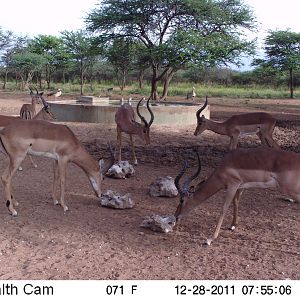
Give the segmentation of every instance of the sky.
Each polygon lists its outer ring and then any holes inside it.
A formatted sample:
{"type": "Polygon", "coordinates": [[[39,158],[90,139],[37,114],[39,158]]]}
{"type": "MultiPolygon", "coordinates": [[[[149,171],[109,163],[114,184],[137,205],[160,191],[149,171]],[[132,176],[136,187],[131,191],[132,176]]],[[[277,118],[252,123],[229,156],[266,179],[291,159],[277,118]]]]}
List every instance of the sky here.
{"type": "MultiPolygon", "coordinates": [[[[62,30],[76,30],[84,28],[84,19],[91,10],[96,7],[100,0],[53,0],[49,1],[33,0],[1,0],[0,19],[0,26],[5,30],[10,30],[17,34],[26,34],[32,37],[39,34],[59,35],[62,30]]],[[[300,32],[300,18],[299,16],[300,0],[287,0],[281,1],[277,0],[244,0],[244,2],[252,7],[259,23],[261,22],[259,36],[265,36],[268,30],[286,29],[289,28],[293,31],[300,32]]]]}
{"type": "MultiPolygon", "coordinates": [[[[100,0],[53,0],[49,1],[33,0],[1,0],[0,13],[0,27],[4,30],[10,30],[19,35],[26,35],[33,37],[40,34],[47,35],[52,35],[59,36],[63,30],[74,31],[85,28],[84,19],[90,11],[96,7],[100,0]]],[[[300,0],[244,0],[244,3],[250,5],[259,24],[259,32],[248,35],[250,39],[258,37],[258,46],[262,45],[263,41],[269,30],[283,30],[290,29],[294,32],[300,32],[300,19],[299,15],[300,9],[300,0]]]]}
{"type": "Polygon", "coordinates": [[[84,28],[84,19],[91,10],[97,6],[95,5],[101,1],[97,0],[53,0],[49,1],[33,0],[1,0],[0,13],[0,27],[4,30],[10,30],[17,34],[27,35],[33,37],[40,34],[45,35],[53,35],[58,36],[63,30],[74,31],[84,28]]]}

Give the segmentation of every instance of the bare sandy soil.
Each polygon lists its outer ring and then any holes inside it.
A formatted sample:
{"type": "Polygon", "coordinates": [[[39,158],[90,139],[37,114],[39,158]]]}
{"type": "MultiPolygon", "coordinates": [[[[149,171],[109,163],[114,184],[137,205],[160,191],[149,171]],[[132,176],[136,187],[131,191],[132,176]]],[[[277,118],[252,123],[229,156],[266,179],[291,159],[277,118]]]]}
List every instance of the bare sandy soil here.
{"type": "MultiPolygon", "coordinates": [[[[114,210],[100,206],[83,171],[70,163],[67,172],[66,202],[70,210],[65,215],[61,207],[53,205],[51,197],[52,179],[52,160],[45,158],[34,158],[39,168],[34,169],[27,157],[23,163],[23,171],[16,174],[13,179],[14,194],[20,204],[17,217],[12,217],[6,209],[3,188],[0,184],[2,199],[0,206],[0,279],[288,279],[300,279],[300,205],[283,201],[278,191],[253,189],[245,192],[240,205],[239,225],[234,233],[227,229],[231,222],[231,210],[227,215],[218,238],[210,247],[203,246],[203,242],[213,231],[222,206],[222,191],[195,210],[170,234],[156,233],[140,227],[143,217],[152,214],[174,214],[179,198],[153,198],[148,195],[149,184],[158,176],[176,176],[185,157],[189,157],[193,171],[197,163],[192,151],[196,146],[200,151],[203,167],[201,179],[208,175],[221,161],[227,152],[228,138],[209,132],[197,137],[193,135],[194,128],[184,126],[174,127],[153,125],[151,135],[152,143],[147,147],[137,140],[137,154],[139,161],[135,176],[126,180],[104,179],[103,190],[112,189],[124,194],[130,192],[136,204],[132,210],[114,210]]],[[[238,112],[258,110],[268,111],[278,118],[278,126],[275,130],[275,138],[282,148],[299,152],[300,109],[297,101],[279,100],[230,100],[212,99],[212,119],[222,120],[238,112]]],[[[105,126],[98,124],[67,123],[96,159],[107,155],[105,143],[109,139],[116,145],[115,126],[105,126]]],[[[0,114],[17,115],[22,104],[29,101],[29,95],[2,93],[0,95],[0,114]]],[[[248,137],[240,140],[239,147],[257,147],[259,143],[257,137],[248,137]]],[[[127,137],[124,143],[123,159],[132,159],[127,137]]],[[[6,156],[0,153],[0,170],[4,170],[8,162],[6,156]]]]}

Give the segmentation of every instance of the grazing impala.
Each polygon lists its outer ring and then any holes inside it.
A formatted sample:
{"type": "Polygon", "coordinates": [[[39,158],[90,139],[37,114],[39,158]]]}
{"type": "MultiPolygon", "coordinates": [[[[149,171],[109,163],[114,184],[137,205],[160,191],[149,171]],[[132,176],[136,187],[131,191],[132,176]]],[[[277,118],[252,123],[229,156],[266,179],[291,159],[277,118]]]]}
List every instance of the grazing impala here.
{"type": "Polygon", "coordinates": [[[226,135],[230,137],[230,142],[229,149],[232,150],[237,148],[238,140],[239,137],[245,135],[257,134],[263,145],[266,145],[270,147],[279,148],[279,147],[272,137],[273,132],[275,127],[276,121],[270,114],[262,112],[247,113],[233,116],[223,122],[218,122],[206,119],[201,113],[206,107],[208,103],[207,97],[204,105],[198,110],[196,114],[197,120],[197,126],[195,130],[194,135],[196,136],[200,134],[205,130],[210,130],[214,132],[222,135],[226,135]]]}
{"type": "Polygon", "coordinates": [[[140,139],[144,141],[148,144],[150,143],[150,127],[154,120],[154,115],[149,105],[150,97],[147,101],[146,105],[151,117],[149,124],[146,120],[139,112],[139,107],[141,103],[144,98],[143,98],[138,102],[137,109],[137,113],[143,123],[143,125],[135,121],[135,115],[134,111],[132,107],[128,102],[120,106],[116,113],[115,117],[115,121],[117,125],[117,133],[118,149],[119,153],[118,156],[118,160],[121,161],[121,150],[122,144],[121,140],[122,136],[122,132],[129,134],[131,143],[134,162],[135,165],[137,165],[137,160],[135,152],[133,139],[132,135],[138,135],[140,139]]]}
{"type": "Polygon", "coordinates": [[[62,206],[64,211],[68,210],[64,200],[66,167],[68,162],[72,162],[79,166],[86,173],[95,192],[96,196],[101,197],[101,188],[102,174],[106,173],[108,169],[113,163],[113,156],[111,150],[111,161],[106,167],[102,168],[100,162],[95,161],[68,127],[64,125],[56,124],[40,120],[34,120],[22,121],[12,123],[0,131],[0,144],[8,155],[9,159],[9,164],[1,177],[4,187],[7,206],[12,215],[17,215],[15,208],[18,204],[12,194],[11,187],[11,181],[15,172],[27,154],[38,156],[43,156],[54,159],[54,181],[52,195],[54,203],[62,206]],[[60,185],[60,196],[58,201],[57,194],[57,190],[60,185]]]}
{"type": "Polygon", "coordinates": [[[23,119],[27,119],[25,120],[32,119],[36,114],[36,106],[40,101],[41,97],[43,94],[43,92],[39,93],[37,89],[36,91],[36,95],[30,88],[30,95],[32,99],[32,103],[30,104],[23,104],[20,111],[20,117],[23,119]]]}
{"type": "Polygon", "coordinates": [[[190,188],[191,181],[197,177],[200,172],[201,167],[199,154],[197,152],[198,160],[198,169],[195,175],[187,179],[181,187],[179,182],[188,167],[186,162],[182,170],[176,178],[175,183],[180,195],[180,203],[177,208],[175,215],[176,219],[179,220],[193,209],[221,190],[226,190],[226,193],[221,214],[218,221],[216,229],[212,237],[206,240],[206,244],[210,244],[218,235],[225,215],[231,202],[234,202],[234,214],[231,229],[235,229],[237,223],[238,205],[239,199],[244,189],[255,188],[276,188],[290,197],[296,202],[300,202],[300,154],[273,148],[261,147],[253,149],[237,149],[229,153],[222,163],[207,179],[202,181],[191,191],[190,188]]]}

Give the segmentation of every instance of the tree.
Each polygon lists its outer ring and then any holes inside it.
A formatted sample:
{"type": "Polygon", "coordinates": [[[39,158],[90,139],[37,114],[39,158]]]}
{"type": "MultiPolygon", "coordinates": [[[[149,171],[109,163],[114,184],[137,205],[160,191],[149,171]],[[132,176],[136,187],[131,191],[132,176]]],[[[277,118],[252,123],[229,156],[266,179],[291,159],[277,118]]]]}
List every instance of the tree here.
{"type": "Polygon", "coordinates": [[[0,59],[0,63],[3,67],[4,73],[4,80],[2,88],[5,89],[6,87],[7,80],[9,71],[12,66],[11,67],[12,59],[13,55],[16,54],[20,53],[25,50],[28,44],[28,37],[24,36],[17,36],[13,34],[11,33],[13,32],[7,32],[6,36],[5,37],[5,43],[2,43],[1,55],[0,59]]]}
{"type": "Polygon", "coordinates": [[[294,71],[300,68],[300,33],[295,33],[287,30],[285,31],[270,31],[268,35],[265,40],[265,44],[264,51],[265,49],[266,59],[259,59],[254,61],[254,65],[260,66],[265,69],[270,67],[278,71],[289,71],[289,76],[290,98],[294,98],[294,71]]]}
{"type": "Polygon", "coordinates": [[[66,31],[62,32],[62,38],[65,45],[68,53],[72,59],[75,59],[77,63],[78,61],[80,76],[81,94],[83,94],[83,88],[84,82],[85,72],[89,66],[89,60],[94,57],[99,49],[95,49],[92,38],[90,38],[86,32],[81,30],[75,32],[73,31],[66,31]]]}
{"type": "Polygon", "coordinates": [[[112,65],[114,67],[119,85],[122,91],[124,90],[126,83],[126,78],[129,71],[133,68],[135,53],[135,44],[129,40],[123,38],[119,38],[114,40],[111,46],[108,50],[106,54],[108,60],[112,65]]]}
{"type": "MultiPolygon", "coordinates": [[[[62,39],[51,35],[39,35],[29,42],[29,51],[33,53],[39,54],[44,56],[47,62],[45,66],[47,87],[49,90],[51,86],[51,76],[53,72],[59,64],[60,58],[64,48],[62,43],[62,39]]],[[[41,87],[41,79],[40,81],[40,89],[41,87]]]]}
{"type": "Polygon", "coordinates": [[[22,89],[23,89],[28,86],[28,85],[31,81],[35,72],[40,72],[42,68],[46,65],[47,61],[44,56],[39,54],[28,52],[23,52],[21,53],[17,53],[13,55],[12,56],[10,64],[10,67],[14,68],[15,72],[20,76],[22,83],[22,89]]]}
{"type": "Polygon", "coordinates": [[[86,20],[88,30],[98,34],[99,43],[106,43],[121,37],[127,39],[139,41],[145,46],[143,57],[147,57],[152,69],[151,92],[152,99],[158,99],[157,89],[159,81],[164,80],[165,90],[162,98],[166,96],[168,84],[175,73],[192,61],[202,64],[216,64],[230,60],[234,62],[240,53],[253,51],[252,44],[240,38],[243,36],[242,29],[254,29],[254,18],[248,6],[244,5],[242,0],[121,0],[104,0],[97,8],[91,11],[86,20]]]}

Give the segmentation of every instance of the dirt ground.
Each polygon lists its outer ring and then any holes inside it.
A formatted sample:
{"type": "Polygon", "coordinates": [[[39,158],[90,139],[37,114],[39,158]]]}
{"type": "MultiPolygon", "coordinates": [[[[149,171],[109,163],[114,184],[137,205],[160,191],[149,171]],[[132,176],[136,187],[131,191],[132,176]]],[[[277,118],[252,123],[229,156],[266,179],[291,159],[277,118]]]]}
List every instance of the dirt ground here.
{"type": "MultiPolygon", "coordinates": [[[[153,198],[148,195],[149,184],[158,176],[177,176],[184,158],[189,157],[192,172],[196,166],[196,160],[191,149],[197,147],[201,154],[203,169],[201,179],[208,175],[222,160],[227,151],[228,138],[208,131],[197,137],[193,136],[194,126],[160,126],[154,124],[151,133],[152,144],[146,147],[137,140],[137,154],[139,161],[134,177],[124,180],[105,178],[102,190],[113,189],[122,194],[130,192],[136,205],[133,209],[117,210],[101,207],[92,190],[84,172],[73,164],[69,164],[67,172],[66,202],[70,210],[65,215],[61,207],[53,205],[51,197],[52,179],[52,160],[45,158],[33,158],[39,167],[34,169],[27,157],[22,165],[24,170],[17,173],[13,179],[13,188],[19,204],[17,217],[12,217],[6,208],[3,188],[0,184],[2,199],[0,206],[0,279],[184,279],[300,279],[300,205],[284,201],[278,191],[253,189],[245,192],[240,205],[239,224],[234,233],[227,229],[231,221],[231,210],[227,215],[218,238],[209,248],[202,243],[213,231],[222,206],[223,192],[219,193],[188,215],[174,231],[168,234],[156,233],[140,227],[143,217],[153,214],[174,214],[179,198],[153,198]]],[[[275,132],[275,139],[282,148],[299,152],[300,112],[299,100],[233,100],[211,99],[211,119],[223,120],[236,113],[257,110],[270,112],[279,120],[275,132]]],[[[116,145],[115,126],[81,123],[67,123],[96,159],[106,155],[105,143],[109,139],[116,145]]],[[[0,92],[0,114],[17,115],[22,104],[30,100],[28,95],[0,92]]],[[[239,147],[255,147],[260,144],[255,136],[240,139],[239,147]]],[[[123,159],[132,160],[128,140],[124,140],[123,159]]],[[[8,162],[6,156],[0,153],[0,169],[3,170],[8,162]]]]}

